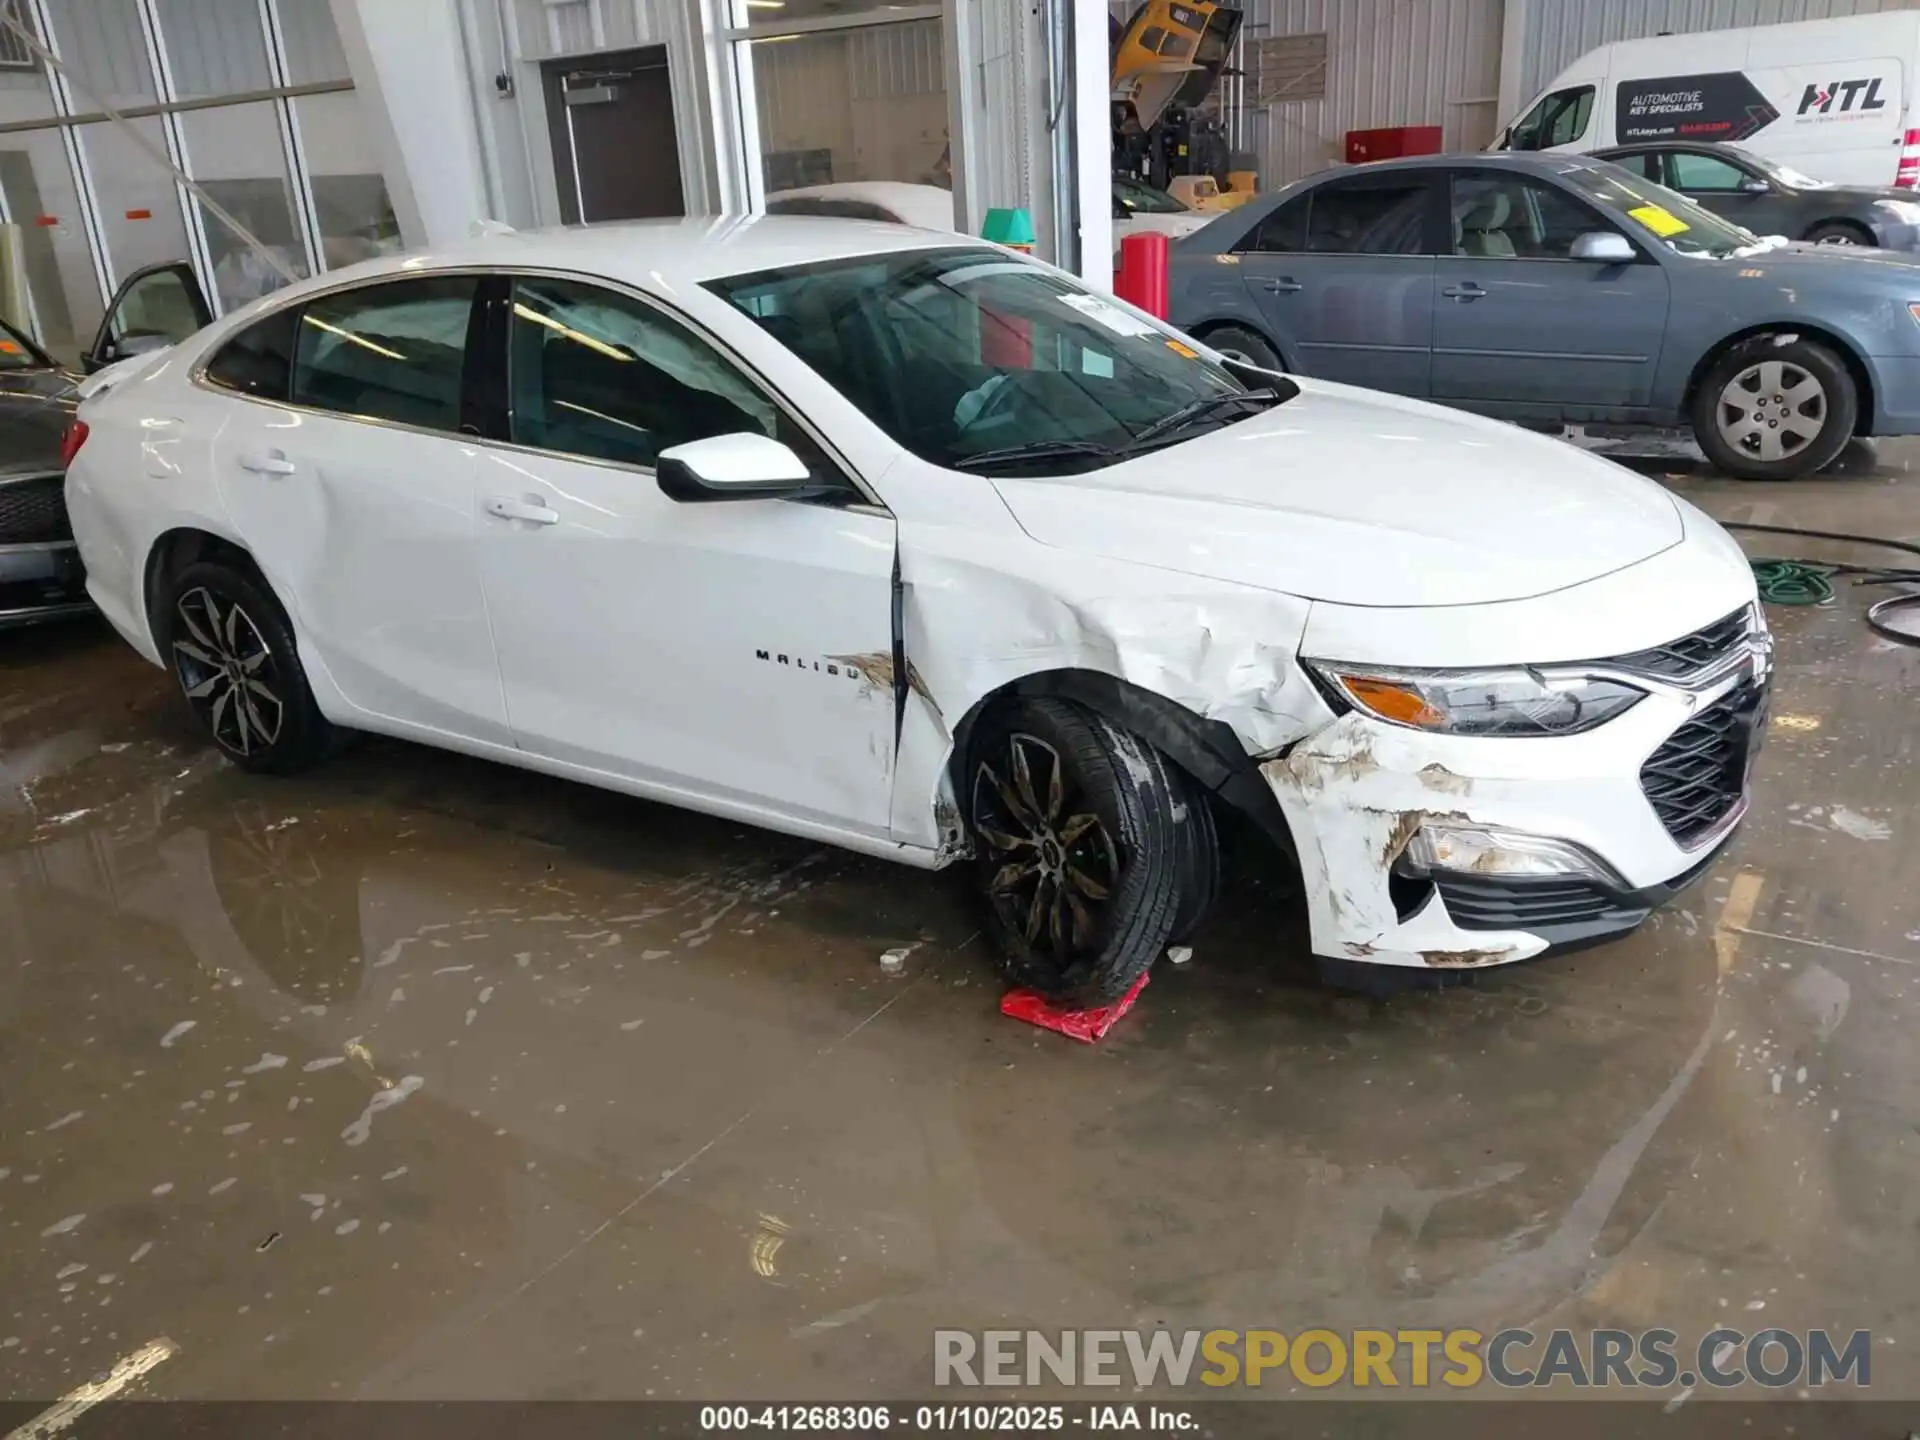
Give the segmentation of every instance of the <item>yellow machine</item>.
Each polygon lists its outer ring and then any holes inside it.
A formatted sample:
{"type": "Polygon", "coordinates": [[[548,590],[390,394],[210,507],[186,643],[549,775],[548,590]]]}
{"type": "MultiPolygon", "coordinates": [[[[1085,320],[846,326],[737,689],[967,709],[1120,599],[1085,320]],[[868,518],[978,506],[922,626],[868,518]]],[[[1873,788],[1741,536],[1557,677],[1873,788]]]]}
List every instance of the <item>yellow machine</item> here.
{"type": "MultiPolygon", "coordinates": [[[[1216,3],[1212,0],[1142,0],[1123,27],[1115,25],[1111,36],[1114,168],[1170,190],[1175,178],[1225,175],[1229,160],[1219,119],[1199,111],[1225,68],[1244,16],[1237,3],[1216,3]]],[[[1238,203],[1239,186],[1221,193],[1216,184],[1199,209],[1222,209],[1238,203]]]]}

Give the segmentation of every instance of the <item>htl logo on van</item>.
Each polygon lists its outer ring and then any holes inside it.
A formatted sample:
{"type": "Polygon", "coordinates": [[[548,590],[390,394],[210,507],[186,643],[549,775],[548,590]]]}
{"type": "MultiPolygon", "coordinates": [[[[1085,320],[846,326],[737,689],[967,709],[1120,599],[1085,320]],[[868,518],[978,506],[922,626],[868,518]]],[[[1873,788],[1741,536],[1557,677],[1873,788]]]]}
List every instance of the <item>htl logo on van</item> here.
{"type": "Polygon", "coordinates": [[[1837,99],[1839,113],[1872,111],[1885,108],[1886,103],[1880,94],[1881,78],[1851,79],[1824,85],[1810,84],[1805,87],[1797,114],[1803,116],[1815,112],[1825,115],[1835,112],[1837,99]]]}

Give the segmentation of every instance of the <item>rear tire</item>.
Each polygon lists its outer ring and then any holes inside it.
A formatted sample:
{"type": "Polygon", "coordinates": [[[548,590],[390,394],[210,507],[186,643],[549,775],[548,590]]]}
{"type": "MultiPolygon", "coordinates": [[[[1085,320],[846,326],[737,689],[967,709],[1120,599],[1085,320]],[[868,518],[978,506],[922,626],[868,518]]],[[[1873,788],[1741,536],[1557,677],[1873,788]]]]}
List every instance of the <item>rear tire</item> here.
{"type": "Polygon", "coordinates": [[[161,650],[198,724],[234,764],[257,773],[290,774],[315,764],[333,749],[337,734],[315,705],[284,610],[259,575],[224,560],[190,564],[166,586],[160,627],[161,650]]]}
{"type": "Polygon", "coordinates": [[[1825,245],[1845,245],[1873,247],[1876,243],[1872,235],[1863,227],[1844,221],[1824,221],[1812,227],[1803,237],[1806,242],[1825,245]]]}
{"type": "Polygon", "coordinates": [[[1690,417],[1696,439],[1710,462],[1730,476],[1748,480],[1785,480],[1813,474],[1832,463],[1852,437],[1858,417],[1859,392],[1848,366],[1828,347],[1802,338],[1783,344],[1767,334],[1733,347],[1710,366],[1696,390],[1690,417]]]}
{"type": "Polygon", "coordinates": [[[1252,331],[1236,326],[1222,326],[1208,331],[1202,338],[1207,345],[1224,356],[1258,368],[1283,372],[1286,367],[1281,357],[1263,337],[1252,331]]]}
{"type": "Polygon", "coordinates": [[[1182,914],[1183,872],[1193,865],[1189,835],[1195,808],[1183,802],[1178,777],[1157,750],[1069,701],[1037,696],[999,705],[982,717],[971,743],[965,789],[981,893],[1006,977],[1057,1004],[1081,1009],[1112,1002],[1125,994],[1163,952],[1182,914]]]}

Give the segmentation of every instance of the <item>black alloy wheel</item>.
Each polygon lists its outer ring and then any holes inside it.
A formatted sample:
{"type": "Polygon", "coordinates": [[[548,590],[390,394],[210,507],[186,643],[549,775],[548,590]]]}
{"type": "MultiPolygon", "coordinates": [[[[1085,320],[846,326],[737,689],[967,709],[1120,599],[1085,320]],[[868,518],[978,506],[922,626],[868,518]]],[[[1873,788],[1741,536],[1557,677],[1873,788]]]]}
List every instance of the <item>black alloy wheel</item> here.
{"type": "Polygon", "coordinates": [[[247,770],[289,774],[317,762],[335,748],[339,735],[315,705],[286,613],[263,579],[246,562],[219,560],[191,563],[169,583],[155,626],[161,649],[197,722],[227,757],[247,770]]]}
{"type": "Polygon", "coordinates": [[[1180,775],[1162,755],[1137,737],[1074,703],[1049,696],[1004,700],[984,713],[969,741],[965,797],[986,917],[1008,979],[1060,1005],[1083,1008],[1109,1003],[1125,994],[1164,950],[1182,918],[1193,918],[1209,896],[1198,893],[1212,872],[1212,854],[1200,855],[1197,847],[1214,843],[1211,829],[1202,831],[1180,775]]]}
{"type": "Polygon", "coordinates": [[[242,760],[269,749],[279,738],[286,719],[287,703],[282,696],[283,679],[257,624],[237,600],[223,600],[204,587],[195,587],[176,598],[172,650],[174,667],[184,695],[218,744],[242,760]]]}

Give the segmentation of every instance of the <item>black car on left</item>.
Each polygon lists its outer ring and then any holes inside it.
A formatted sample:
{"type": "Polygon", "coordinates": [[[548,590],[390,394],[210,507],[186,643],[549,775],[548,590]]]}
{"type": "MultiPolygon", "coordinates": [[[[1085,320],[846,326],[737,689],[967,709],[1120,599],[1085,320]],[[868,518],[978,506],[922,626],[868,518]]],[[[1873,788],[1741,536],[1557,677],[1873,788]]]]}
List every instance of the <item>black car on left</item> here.
{"type": "Polygon", "coordinates": [[[84,573],[66,513],[62,443],[76,410],[78,376],[59,365],[27,336],[0,321],[0,630],[89,610],[84,573]]]}
{"type": "Polygon", "coordinates": [[[1679,141],[1637,143],[1595,151],[1594,155],[1683,194],[1696,203],[1758,235],[1782,235],[1792,240],[1824,244],[1869,246],[1906,251],[1920,250],[1920,196],[1909,190],[1827,184],[1735,145],[1679,141]]]}

